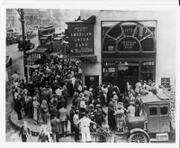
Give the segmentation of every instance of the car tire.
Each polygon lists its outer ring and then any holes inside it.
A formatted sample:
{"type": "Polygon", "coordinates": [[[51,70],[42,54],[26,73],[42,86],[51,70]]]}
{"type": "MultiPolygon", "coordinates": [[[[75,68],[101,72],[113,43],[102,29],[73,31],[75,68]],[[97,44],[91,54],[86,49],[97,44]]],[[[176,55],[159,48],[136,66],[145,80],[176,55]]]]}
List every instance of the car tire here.
{"type": "Polygon", "coordinates": [[[132,143],[148,143],[149,140],[145,134],[141,132],[134,132],[136,133],[132,133],[129,138],[129,142],[132,143]]]}

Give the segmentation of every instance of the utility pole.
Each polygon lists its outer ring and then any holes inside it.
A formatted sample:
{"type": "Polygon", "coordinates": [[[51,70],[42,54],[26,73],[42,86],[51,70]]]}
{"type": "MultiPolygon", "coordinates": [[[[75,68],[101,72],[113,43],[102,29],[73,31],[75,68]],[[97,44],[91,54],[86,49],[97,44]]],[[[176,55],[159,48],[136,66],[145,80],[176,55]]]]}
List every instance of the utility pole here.
{"type": "Polygon", "coordinates": [[[23,46],[23,59],[24,65],[23,63],[24,67],[24,75],[26,79],[25,78],[27,84],[28,81],[27,74],[27,69],[26,64],[27,66],[27,60],[26,59],[27,57],[26,52],[25,37],[25,33],[24,24],[25,22],[24,17],[24,13],[23,9],[17,9],[15,10],[19,13],[20,17],[19,20],[21,23],[22,28],[22,32],[23,46]]]}

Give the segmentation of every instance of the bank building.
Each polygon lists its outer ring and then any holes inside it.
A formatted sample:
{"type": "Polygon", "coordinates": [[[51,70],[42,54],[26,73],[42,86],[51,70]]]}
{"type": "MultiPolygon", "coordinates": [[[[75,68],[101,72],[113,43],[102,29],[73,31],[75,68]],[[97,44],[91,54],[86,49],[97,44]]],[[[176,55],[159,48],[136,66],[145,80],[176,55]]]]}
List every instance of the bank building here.
{"type": "Polygon", "coordinates": [[[112,83],[117,85],[123,93],[125,84],[128,80],[133,85],[139,80],[153,80],[166,87],[171,85],[175,85],[176,77],[176,31],[177,27],[176,22],[176,12],[170,11],[160,11],[156,10],[150,11],[131,11],[109,10],[80,10],[80,19],[71,22],[67,22],[70,47],[70,54],[71,56],[82,60],[82,73],[83,83],[88,86],[92,85],[96,86],[103,83],[112,83]]]}

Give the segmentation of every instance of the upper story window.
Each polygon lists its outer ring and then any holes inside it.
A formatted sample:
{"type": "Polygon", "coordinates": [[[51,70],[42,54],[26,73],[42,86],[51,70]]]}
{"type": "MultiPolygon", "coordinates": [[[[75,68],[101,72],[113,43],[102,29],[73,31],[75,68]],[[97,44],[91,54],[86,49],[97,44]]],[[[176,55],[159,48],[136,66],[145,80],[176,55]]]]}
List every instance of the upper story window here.
{"type": "Polygon", "coordinates": [[[146,21],[138,22],[128,21],[124,21],[122,22],[102,22],[102,44],[103,51],[115,51],[119,52],[124,51],[122,52],[135,51],[155,51],[156,33],[156,21],[146,21]]]}

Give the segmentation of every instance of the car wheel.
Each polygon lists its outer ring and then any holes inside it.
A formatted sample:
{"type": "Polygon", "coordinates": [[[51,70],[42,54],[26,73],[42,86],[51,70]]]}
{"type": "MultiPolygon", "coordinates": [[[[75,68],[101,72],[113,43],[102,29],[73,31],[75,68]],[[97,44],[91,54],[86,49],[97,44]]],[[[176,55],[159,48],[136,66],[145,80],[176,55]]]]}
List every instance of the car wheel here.
{"type": "Polygon", "coordinates": [[[131,134],[129,138],[129,142],[132,143],[148,143],[148,141],[149,141],[147,137],[144,133],[138,132],[131,134]]]}

